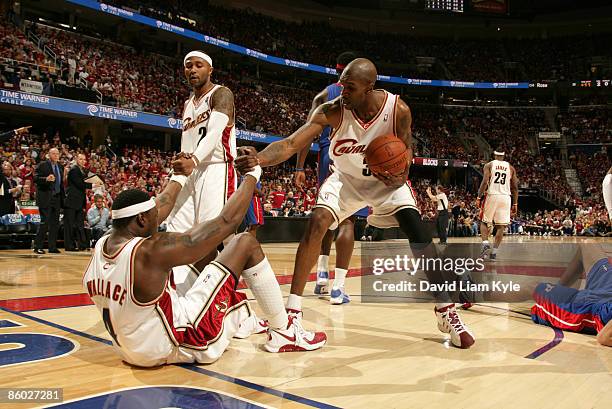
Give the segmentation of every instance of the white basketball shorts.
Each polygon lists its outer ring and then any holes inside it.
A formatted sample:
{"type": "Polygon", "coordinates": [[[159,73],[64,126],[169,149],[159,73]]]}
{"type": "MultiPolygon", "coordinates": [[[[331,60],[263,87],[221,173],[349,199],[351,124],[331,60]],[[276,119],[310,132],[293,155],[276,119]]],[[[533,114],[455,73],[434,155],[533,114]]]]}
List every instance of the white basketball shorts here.
{"type": "Polygon", "coordinates": [[[493,223],[497,225],[506,225],[510,223],[511,203],[511,197],[508,195],[486,195],[481,207],[480,215],[481,221],[488,224],[493,223]]]}
{"type": "Polygon", "coordinates": [[[417,210],[416,197],[412,190],[409,182],[398,188],[391,188],[378,180],[366,181],[353,178],[338,171],[334,171],[324,182],[321,186],[315,207],[325,208],[334,216],[334,222],[330,229],[335,229],[344,220],[366,206],[372,207],[373,211],[368,217],[368,223],[373,226],[381,228],[387,228],[400,226],[393,215],[401,209],[410,208],[417,210]]]}

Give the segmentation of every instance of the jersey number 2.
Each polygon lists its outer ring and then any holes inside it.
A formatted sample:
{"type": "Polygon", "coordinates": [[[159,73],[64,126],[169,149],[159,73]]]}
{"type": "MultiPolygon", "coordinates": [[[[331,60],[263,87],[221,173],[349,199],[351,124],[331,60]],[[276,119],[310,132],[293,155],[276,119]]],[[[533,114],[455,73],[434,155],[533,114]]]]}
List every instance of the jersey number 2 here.
{"type": "Polygon", "coordinates": [[[200,127],[198,131],[198,133],[200,136],[196,145],[197,147],[203,138],[204,139],[207,133],[207,128],[205,127],[200,127]]]}
{"type": "Polygon", "coordinates": [[[505,185],[506,179],[506,173],[495,172],[495,178],[494,183],[505,185]]]}

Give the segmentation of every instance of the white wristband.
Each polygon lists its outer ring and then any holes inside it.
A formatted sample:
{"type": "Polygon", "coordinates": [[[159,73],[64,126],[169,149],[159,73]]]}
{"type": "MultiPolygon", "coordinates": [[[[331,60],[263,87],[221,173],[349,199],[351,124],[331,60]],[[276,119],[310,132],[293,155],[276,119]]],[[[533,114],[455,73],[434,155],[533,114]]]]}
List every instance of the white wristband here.
{"type": "Polygon", "coordinates": [[[245,174],[247,175],[244,176],[249,175],[253,176],[256,180],[258,183],[262,174],[262,170],[261,166],[257,165],[253,170],[245,174]]]}
{"type": "Polygon", "coordinates": [[[170,181],[174,181],[180,184],[182,188],[185,184],[187,180],[187,176],[183,175],[172,175],[170,179],[170,181]]]}

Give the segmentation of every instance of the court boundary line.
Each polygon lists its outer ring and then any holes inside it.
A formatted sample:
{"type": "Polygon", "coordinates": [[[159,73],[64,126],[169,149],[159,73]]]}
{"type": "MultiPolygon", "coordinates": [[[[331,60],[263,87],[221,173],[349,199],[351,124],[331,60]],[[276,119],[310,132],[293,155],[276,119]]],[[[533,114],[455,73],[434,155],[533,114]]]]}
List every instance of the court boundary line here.
{"type": "MultiPolygon", "coordinates": [[[[341,409],[339,407],[282,391],[241,379],[203,368],[195,364],[172,364],[172,366],[180,367],[195,372],[220,380],[235,384],[250,389],[285,399],[308,406],[324,409],[341,409]]],[[[9,313],[14,314],[23,318],[30,319],[41,324],[45,325],[79,336],[111,346],[112,342],[108,340],[74,329],[33,316],[17,311],[13,311],[4,307],[0,307],[0,310],[9,313]]]]}
{"type": "MultiPolygon", "coordinates": [[[[554,330],[554,338],[548,343],[536,350],[523,357],[529,359],[536,359],[545,353],[551,350],[562,342],[564,338],[564,334],[563,330],[550,326],[545,326],[554,330]]],[[[473,304],[483,307],[487,307],[499,310],[510,312],[531,318],[531,314],[526,313],[506,308],[493,306],[484,304],[473,304]]]]}

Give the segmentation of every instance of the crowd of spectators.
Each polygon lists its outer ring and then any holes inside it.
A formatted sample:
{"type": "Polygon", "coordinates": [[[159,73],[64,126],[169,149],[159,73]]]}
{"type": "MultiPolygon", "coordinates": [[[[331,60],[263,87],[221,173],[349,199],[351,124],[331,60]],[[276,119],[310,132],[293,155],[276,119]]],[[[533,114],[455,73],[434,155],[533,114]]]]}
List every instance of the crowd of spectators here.
{"type": "Polygon", "coordinates": [[[448,79],[471,81],[526,81],[563,78],[578,79],[599,78],[607,73],[598,66],[590,66],[591,56],[609,55],[610,35],[587,35],[540,39],[529,38],[521,39],[510,38],[464,39],[430,38],[412,34],[369,33],[335,27],[328,22],[309,22],[293,23],[260,14],[248,9],[241,10],[223,8],[189,0],[160,1],[110,0],[111,4],[130,8],[140,13],[260,51],[283,58],[330,66],[335,64],[336,50],[356,49],[380,64],[389,63],[403,64],[403,77],[441,79],[440,74],[449,73],[448,79]],[[447,70],[427,69],[416,61],[416,57],[431,57],[445,65],[447,70]]]}
{"type": "Polygon", "coordinates": [[[562,132],[567,136],[569,143],[612,143],[612,110],[608,107],[603,107],[591,107],[571,108],[567,113],[561,114],[558,117],[562,132]]]}
{"type": "MultiPolygon", "coordinates": [[[[171,162],[176,153],[144,146],[125,146],[113,152],[104,145],[92,148],[90,136],[63,138],[59,132],[50,131],[37,135],[33,134],[14,138],[0,147],[0,159],[12,167],[12,178],[23,187],[17,201],[23,203],[34,199],[36,194],[33,180],[35,165],[44,159],[49,149],[54,146],[60,148],[60,162],[67,171],[73,163],[78,153],[84,153],[88,157],[87,170],[100,175],[106,186],[88,191],[87,208],[92,208],[97,198],[99,203],[96,207],[110,208],[113,200],[122,190],[129,188],[141,188],[153,196],[159,194],[164,187],[170,172],[171,162]]],[[[599,190],[593,190],[591,199],[572,201],[568,209],[520,215],[514,218],[508,232],[519,234],[544,235],[611,235],[611,230],[601,198],[601,175],[605,174],[607,162],[600,161],[595,170],[592,159],[582,156],[577,158],[579,164],[598,176],[593,178],[594,184],[599,184],[599,190]]],[[[305,168],[306,180],[302,187],[295,186],[292,164],[286,163],[266,169],[261,188],[265,215],[274,216],[304,217],[309,215],[316,201],[316,164],[308,163],[305,168]]],[[[479,210],[476,206],[474,193],[460,186],[450,186],[445,189],[449,199],[449,236],[476,236],[479,229],[479,210]]],[[[418,205],[425,220],[434,220],[436,216],[436,206],[426,195],[426,189],[434,182],[417,178],[411,183],[418,205]]],[[[102,212],[94,208],[93,213],[102,212]]]]}

